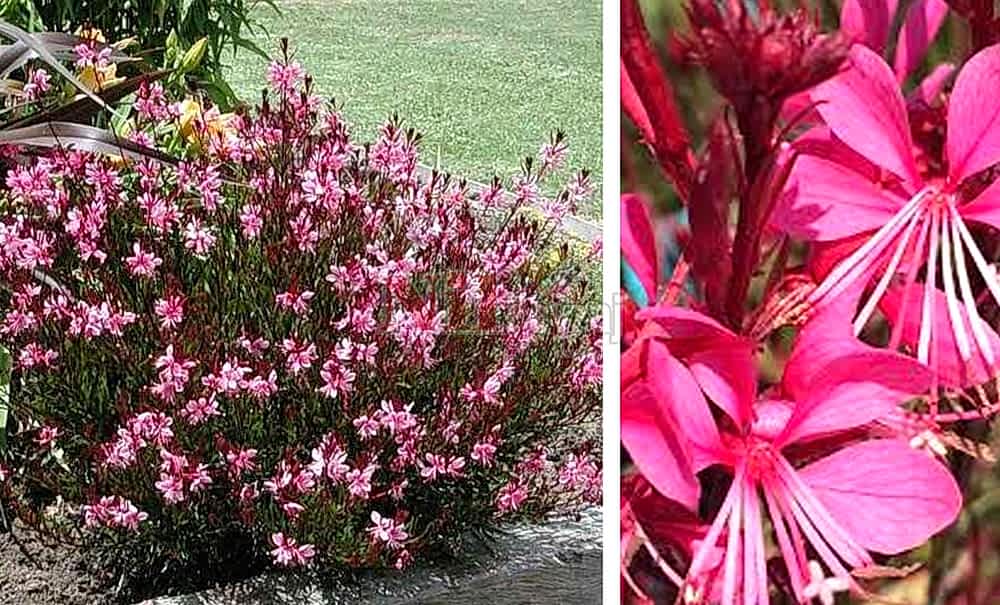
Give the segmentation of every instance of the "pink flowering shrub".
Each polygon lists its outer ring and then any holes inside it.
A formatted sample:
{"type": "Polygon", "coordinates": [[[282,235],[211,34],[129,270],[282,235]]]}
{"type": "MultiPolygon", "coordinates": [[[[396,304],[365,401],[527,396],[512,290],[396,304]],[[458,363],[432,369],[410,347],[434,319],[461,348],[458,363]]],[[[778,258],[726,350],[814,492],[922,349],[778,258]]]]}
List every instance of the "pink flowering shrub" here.
{"type": "Polygon", "coordinates": [[[1000,283],[995,269],[1000,222],[1000,32],[989,8],[969,2],[844,0],[838,29],[824,31],[806,6],[785,14],[766,3],[688,1],[689,28],[671,41],[676,70],[662,71],[636,1],[622,2],[622,103],[634,135],[686,214],[687,227],[656,228],[648,194],[637,187],[621,197],[623,271],[621,437],[629,459],[622,485],[622,593],[625,603],[734,604],[872,602],[900,599],[890,580],[902,578],[916,603],[995,603],[997,582],[988,559],[996,549],[996,521],[980,513],[996,456],[989,437],[998,404],[1000,283]],[[969,24],[969,52],[950,63],[928,64],[927,51],[949,13],[949,3],[969,24]],[[716,108],[686,123],[672,96],[698,66],[714,87],[716,108]],[[958,559],[970,562],[960,574],[950,574],[958,559]],[[933,539],[935,547],[912,553],[933,539]]]}
{"type": "Polygon", "coordinates": [[[271,96],[254,112],[234,114],[169,101],[156,83],[140,90],[129,126],[131,140],[185,154],[179,163],[114,158],[61,148],[22,162],[8,149],[0,225],[1,341],[15,358],[8,446],[0,462],[2,506],[29,521],[96,544],[102,562],[147,592],[156,590],[158,575],[192,583],[252,571],[269,562],[279,566],[408,566],[415,556],[470,530],[599,500],[601,476],[594,427],[600,411],[600,321],[586,274],[600,248],[585,250],[560,235],[559,220],[591,191],[585,171],[550,198],[540,184],[565,162],[566,143],[557,135],[507,188],[499,178],[477,193],[464,180],[418,169],[418,136],[395,121],[384,124],[373,143],[355,143],[339,111],[316,98],[302,69],[287,60],[268,69],[271,96]]]}

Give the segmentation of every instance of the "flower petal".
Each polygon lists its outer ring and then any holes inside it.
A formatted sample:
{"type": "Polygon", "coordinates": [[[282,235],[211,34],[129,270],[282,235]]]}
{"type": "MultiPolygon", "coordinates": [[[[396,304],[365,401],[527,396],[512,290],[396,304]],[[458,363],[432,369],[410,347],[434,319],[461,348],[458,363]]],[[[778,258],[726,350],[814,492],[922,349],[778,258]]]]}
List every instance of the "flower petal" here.
{"type": "Polygon", "coordinates": [[[694,473],[715,462],[722,448],[717,426],[701,390],[688,369],[670,354],[663,343],[653,338],[645,338],[623,354],[621,422],[621,438],[633,461],[645,477],[665,496],[692,508],[697,506],[699,487],[694,473]],[[677,422],[683,418],[683,427],[677,422]]]}
{"type": "Polygon", "coordinates": [[[888,413],[913,395],[921,393],[929,387],[931,377],[927,368],[915,360],[892,351],[873,347],[861,341],[854,335],[851,320],[860,289],[854,289],[829,305],[809,321],[801,332],[785,367],[782,383],[783,392],[797,403],[779,441],[785,444],[863,425],[888,413]]]}
{"type": "Polygon", "coordinates": [[[796,161],[773,217],[774,225],[792,236],[809,240],[830,241],[878,229],[887,223],[902,205],[903,199],[880,187],[857,172],[835,162],[809,155],[801,155],[796,161]]]}
{"type": "Polygon", "coordinates": [[[622,257],[638,278],[647,296],[646,305],[655,300],[658,277],[658,265],[655,241],[648,209],[641,196],[637,194],[623,194],[621,198],[621,243],[622,257]]]}
{"type": "Polygon", "coordinates": [[[895,174],[911,185],[917,185],[920,181],[912,153],[912,142],[904,100],[892,71],[882,58],[866,47],[856,44],[850,50],[847,69],[837,76],[817,86],[811,95],[819,104],[817,109],[831,130],[846,144],[871,161],[895,174]]]}
{"type": "MultiPolygon", "coordinates": [[[[783,445],[857,427],[889,414],[908,399],[927,390],[931,381],[930,373],[927,368],[914,359],[889,351],[870,348],[866,351],[861,351],[830,360],[824,358],[817,361],[821,364],[803,399],[799,399],[783,435],[777,439],[783,445]]],[[[809,356],[800,356],[799,363],[808,363],[809,356]]]]}
{"type": "MultiPolygon", "coordinates": [[[[942,291],[937,290],[933,298],[935,323],[931,326],[931,359],[935,361],[938,377],[944,385],[959,388],[964,388],[986,382],[996,374],[995,368],[991,368],[973,341],[975,353],[967,360],[962,359],[954,335],[945,295],[942,291]]],[[[922,317],[921,312],[925,286],[916,282],[908,295],[901,333],[901,344],[916,350],[918,344],[922,317]]],[[[887,291],[879,306],[894,328],[903,308],[903,292],[901,286],[887,291]]],[[[991,327],[985,325],[985,333],[994,352],[1000,353],[1000,338],[991,327]]],[[[963,306],[958,309],[968,335],[972,333],[971,324],[963,306]]]]}
{"type": "Polygon", "coordinates": [[[955,65],[948,63],[936,65],[932,70],[907,97],[909,104],[917,102],[929,107],[937,106],[939,101],[940,96],[948,82],[955,72],[955,65]]]}
{"type": "Polygon", "coordinates": [[[949,101],[946,140],[946,153],[949,163],[949,177],[953,183],[958,183],[970,176],[1000,161],[1000,105],[996,101],[996,91],[1000,89],[1000,45],[995,45],[982,50],[968,60],[959,73],[949,101]]]}
{"type": "Polygon", "coordinates": [[[648,346],[646,368],[646,380],[653,393],[683,429],[683,434],[692,444],[692,458],[694,468],[699,471],[706,466],[719,460],[724,450],[715,420],[692,371],[671,354],[664,343],[656,339],[651,339],[648,346]]]}
{"type": "Polygon", "coordinates": [[[696,509],[700,491],[699,485],[693,470],[689,448],[680,436],[680,432],[662,411],[654,394],[645,382],[638,382],[623,389],[621,397],[621,439],[633,462],[656,489],[662,494],[692,510],[696,509]]]}
{"type": "Polygon", "coordinates": [[[684,362],[709,398],[724,411],[740,426],[749,420],[756,387],[756,373],[753,360],[754,346],[752,342],[733,333],[710,318],[694,311],[678,307],[657,306],[640,312],[638,318],[656,323],[672,354],[684,362]]]}
{"type": "Polygon", "coordinates": [[[797,472],[837,522],[864,548],[884,554],[897,554],[920,545],[956,520],[962,502],[961,494],[953,478],[946,468],[923,453],[911,449],[904,441],[889,439],[868,441],[846,447],[831,455],[801,469],[797,472]]]}
{"type": "Polygon", "coordinates": [[[1000,178],[992,183],[974,199],[959,208],[959,212],[963,218],[1000,229],[1000,178]]]}
{"type": "Polygon", "coordinates": [[[898,37],[895,60],[895,72],[898,80],[902,81],[919,66],[925,55],[930,44],[938,32],[949,10],[948,5],[942,0],[916,0],[909,8],[904,22],[898,37]]]}
{"type": "Polygon", "coordinates": [[[888,37],[893,18],[897,8],[898,0],[845,0],[840,14],[840,30],[854,41],[862,43],[880,53],[884,50],[888,37]]]}

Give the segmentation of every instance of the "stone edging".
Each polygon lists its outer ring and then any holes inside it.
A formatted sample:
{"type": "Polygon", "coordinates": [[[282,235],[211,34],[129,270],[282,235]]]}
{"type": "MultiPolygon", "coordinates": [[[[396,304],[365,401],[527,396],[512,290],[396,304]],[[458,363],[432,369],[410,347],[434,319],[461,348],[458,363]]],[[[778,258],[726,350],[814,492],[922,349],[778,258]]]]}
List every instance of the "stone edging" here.
{"type": "MultiPolygon", "coordinates": [[[[593,242],[600,241],[602,237],[602,228],[601,224],[590,220],[573,215],[569,215],[564,218],[561,227],[562,230],[578,238],[587,242],[593,242]]],[[[466,182],[471,190],[477,193],[488,189],[488,185],[472,180],[466,179],[466,182]]],[[[417,167],[419,173],[422,178],[428,179],[434,168],[421,162],[417,167]]],[[[598,189],[596,195],[600,196],[600,189],[598,189]]],[[[505,194],[510,198],[511,194],[505,194]]]]}
{"type": "Polygon", "coordinates": [[[600,603],[602,519],[601,509],[594,507],[573,516],[558,516],[537,524],[520,524],[509,527],[495,542],[485,543],[470,537],[464,540],[459,560],[451,563],[420,563],[404,572],[337,574],[321,582],[315,578],[269,573],[229,586],[176,597],[162,597],[146,601],[139,605],[259,605],[269,604],[323,605],[393,605],[483,603],[498,605],[521,603],[600,603]]]}

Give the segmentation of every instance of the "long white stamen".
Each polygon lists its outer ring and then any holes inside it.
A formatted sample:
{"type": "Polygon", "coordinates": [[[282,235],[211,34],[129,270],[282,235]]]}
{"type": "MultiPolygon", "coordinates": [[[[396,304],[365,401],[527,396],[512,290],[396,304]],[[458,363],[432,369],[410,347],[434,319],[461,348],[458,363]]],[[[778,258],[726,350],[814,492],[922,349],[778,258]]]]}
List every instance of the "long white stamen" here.
{"type": "Polygon", "coordinates": [[[1000,304],[1000,284],[997,279],[995,272],[990,269],[982,254],[975,243],[963,220],[959,214],[956,212],[954,218],[960,233],[973,261],[984,280],[987,287],[997,303],[1000,304]]]}
{"type": "Polygon", "coordinates": [[[801,508],[799,502],[788,494],[780,493],[776,496],[785,499],[796,521],[808,538],[810,543],[833,574],[840,577],[850,578],[849,573],[818,532],[813,526],[809,518],[801,508]]]}
{"type": "Polygon", "coordinates": [[[995,360],[993,349],[985,329],[983,320],[978,313],[976,306],[975,297],[972,291],[967,270],[962,244],[956,220],[957,212],[953,206],[949,205],[952,219],[950,223],[954,245],[955,262],[959,285],[966,312],[978,347],[988,364],[992,366],[995,360]]]}
{"type": "Polygon", "coordinates": [[[729,520],[728,536],[724,564],[724,571],[722,601],[722,605],[734,605],[736,597],[737,563],[743,555],[741,551],[741,533],[743,494],[741,484],[734,483],[733,489],[737,494],[729,520]]]}
{"type": "Polygon", "coordinates": [[[952,330],[962,360],[967,361],[971,356],[971,349],[968,336],[959,306],[959,302],[955,292],[954,277],[952,270],[952,256],[949,223],[946,217],[941,226],[941,246],[942,270],[945,293],[946,307],[948,312],[952,330]]]}
{"type": "Polygon", "coordinates": [[[844,280],[850,274],[860,274],[877,259],[883,249],[890,244],[894,235],[902,227],[901,223],[910,219],[912,215],[918,211],[926,194],[922,191],[915,196],[895,215],[861,246],[845,259],[839,263],[813,292],[808,300],[813,303],[817,303],[829,294],[838,286],[840,291],[856,279],[857,275],[852,275],[850,280],[844,280]],[[878,247],[878,253],[870,254],[878,247]]]}
{"type": "Polygon", "coordinates": [[[922,228],[912,252],[903,288],[899,312],[894,322],[890,341],[890,349],[895,350],[899,348],[902,338],[903,329],[909,309],[910,296],[919,270],[924,264],[924,253],[927,237],[932,222],[924,219],[922,228]]]}
{"type": "Polygon", "coordinates": [[[758,581],[756,559],[764,556],[762,552],[758,554],[758,542],[755,538],[756,533],[761,531],[759,514],[755,514],[754,505],[757,499],[752,481],[745,481],[743,491],[743,579],[743,605],[757,605],[757,597],[758,581]]]}
{"type": "Polygon", "coordinates": [[[924,222],[922,214],[916,213],[910,220],[883,275],[877,284],[874,290],[854,322],[853,326],[855,335],[859,334],[866,324],[883,296],[896,272],[903,255],[907,248],[913,233],[917,225],[924,222]]]}
{"type": "Polygon", "coordinates": [[[928,252],[928,270],[924,293],[918,347],[918,358],[921,363],[927,365],[929,361],[929,351],[931,332],[931,326],[934,319],[936,305],[932,304],[936,290],[936,276],[939,232],[938,228],[939,220],[939,214],[935,209],[932,213],[932,224],[930,232],[931,239],[928,252]]]}
{"type": "Polygon", "coordinates": [[[836,521],[790,464],[783,457],[778,459],[778,477],[795,499],[800,501],[818,529],[822,531],[830,544],[840,554],[842,558],[854,567],[861,567],[872,564],[873,560],[870,554],[854,540],[846,530],[836,521]]]}
{"type": "MultiPolygon", "coordinates": [[[[802,576],[805,571],[805,555],[790,538],[786,526],[786,521],[770,490],[764,489],[764,494],[768,509],[777,538],[779,546],[796,598],[801,600],[803,591],[802,576]]],[[[792,526],[793,521],[789,519],[787,523],[792,526]]]]}
{"type": "Polygon", "coordinates": [[[694,556],[685,580],[685,586],[681,588],[681,593],[690,583],[691,579],[698,577],[709,553],[715,549],[718,539],[732,512],[738,496],[739,489],[745,472],[741,465],[737,470],[733,483],[715,519],[709,529],[701,546],[694,556]]]}
{"type": "Polygon", "coordinates": [[[653,560],[656,565],[661,569],[670,581],[679,587],[683,584],[683,578],[675,571],[670,566],[649,539],[643,534],[642,543],[644,548],[653,560]]]}

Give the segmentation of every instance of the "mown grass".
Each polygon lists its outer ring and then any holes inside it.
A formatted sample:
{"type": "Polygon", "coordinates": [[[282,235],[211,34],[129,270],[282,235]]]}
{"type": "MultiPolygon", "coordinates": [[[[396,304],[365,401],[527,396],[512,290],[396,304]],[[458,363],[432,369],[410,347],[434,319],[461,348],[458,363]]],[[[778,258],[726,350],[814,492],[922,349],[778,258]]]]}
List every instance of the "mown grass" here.
{"type": "MultiPolygon", "coordinates": [[[[254,14],[263,28],[253,39],[265,50],[274,54],[280,37],[288,37],[293,43],[297,59],[314,75],[319,93],[342,101],[345,113],[362,136],[370,136],[378,125],[395,112],[424,134],[425,162],[439,158],[446,170],[482,181],[498,172],[505,176],[517,170],[523,156],[534,153],[552,130],[560,128],[570,136],[572,165],[591,168],[599,179],[601,156],[601,5],[597,0],[494,0],[486,3],[463,0],[279,0],[280,15],[262,6],[254,14]]],[[[263,85],[264,58],[242,51],[230,60],[229,81],[243,98],[255,98],[263,85]]],[[[599,199],[582,213],[599,217],[599,199]]]]}

